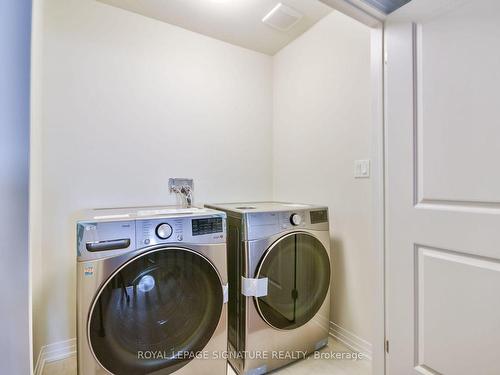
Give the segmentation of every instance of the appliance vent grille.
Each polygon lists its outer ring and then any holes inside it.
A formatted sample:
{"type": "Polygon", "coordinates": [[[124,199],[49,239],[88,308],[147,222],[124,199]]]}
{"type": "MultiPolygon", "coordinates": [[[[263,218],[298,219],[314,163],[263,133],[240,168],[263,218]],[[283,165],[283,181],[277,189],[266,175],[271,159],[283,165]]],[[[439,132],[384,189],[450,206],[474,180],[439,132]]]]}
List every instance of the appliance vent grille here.
{"type": "Polygon", "coordinates": [[[262,19],[262,22],[280,31],[288,31],[299,22],[304,15],[289,6],[279,3],[262,19]]]}

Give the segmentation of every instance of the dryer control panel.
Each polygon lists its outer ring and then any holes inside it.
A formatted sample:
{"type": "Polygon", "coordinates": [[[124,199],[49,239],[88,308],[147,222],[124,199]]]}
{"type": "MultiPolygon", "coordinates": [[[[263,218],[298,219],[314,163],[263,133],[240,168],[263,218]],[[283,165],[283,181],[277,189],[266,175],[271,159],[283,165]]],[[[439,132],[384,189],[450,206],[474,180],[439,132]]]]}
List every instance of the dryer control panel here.
{"type": "Polygon", "coordinates": [[[247,240],[253,240],[271,236],[275,234],[292,230],[310,229],[317,230],[329,230],[328,217],[328,210],[326,209],[283,211],[259,212],[247,214],[246,224],[247,240]]]}

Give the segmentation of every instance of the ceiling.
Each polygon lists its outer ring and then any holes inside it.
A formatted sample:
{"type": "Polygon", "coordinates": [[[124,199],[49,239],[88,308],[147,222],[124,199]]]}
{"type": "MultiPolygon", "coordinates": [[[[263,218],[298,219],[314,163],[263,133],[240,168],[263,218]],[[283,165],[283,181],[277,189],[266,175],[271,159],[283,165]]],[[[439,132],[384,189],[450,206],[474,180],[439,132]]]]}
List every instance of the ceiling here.
{"type": "Polygon", "coordinates": [[[333,9],[317,0],[139,0],[97,0],[108,4],[168,23],[233,44],[267,54],[273,55],[293,40],[305,32],[318,21],[331,12],[333,9]],[[303,16],[297,24],[287,31],[279,31],[263,23],[261,19],[280,2],[300,12],[303,16]]]}

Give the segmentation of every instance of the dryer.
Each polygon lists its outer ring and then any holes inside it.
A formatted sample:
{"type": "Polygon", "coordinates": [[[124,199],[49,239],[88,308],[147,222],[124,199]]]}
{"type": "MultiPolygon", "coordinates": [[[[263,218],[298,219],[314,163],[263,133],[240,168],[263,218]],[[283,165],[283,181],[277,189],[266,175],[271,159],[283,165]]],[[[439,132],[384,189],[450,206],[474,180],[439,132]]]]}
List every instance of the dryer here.
{"type": "Polygon", "coordinates": [[[226,375],[226,359],[221,355],[227,348],[226,214],[208,209],[145,208],[137,209],[96,210],[88,213],[87,217],[77,223],[77,279],[78,371],[79,375],[110,374],[163,374],[190,375],[206,373],[226,375]]]}
{"type": "Polygon", "coordinates": [[[229,305],[228,342],[231,366],[240,374],[263,374],[287,364],[327,345],[329,330],[330,288],[330,239],[327,207],[276,202],[215,204],[206,206],[228,213],[228,253],[229,305]]]}

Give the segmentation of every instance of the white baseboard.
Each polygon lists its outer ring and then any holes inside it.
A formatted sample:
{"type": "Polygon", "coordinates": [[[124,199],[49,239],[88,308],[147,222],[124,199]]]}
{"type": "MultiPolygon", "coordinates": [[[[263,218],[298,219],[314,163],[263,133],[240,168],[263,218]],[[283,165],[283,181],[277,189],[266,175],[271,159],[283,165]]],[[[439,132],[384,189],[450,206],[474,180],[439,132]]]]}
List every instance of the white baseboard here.
{"type": "Polygon", "coordinates": [[[76,338],[75,338],[55,343],[44,346],[41,349],[38,356],[33,373],[35,375],[42,375],[44,368],[45,364],[48,363],[64,359],[71,357],[76,356],[77,345],[76,342],[76,338]]]}
{"type": "MultiPolygon", "coordinates": [[[[33,374],[36,375],[42,375],[45,364],[75,356],[77,348],[76,338],[47,345],[42,347],[39,353],[35,366],[33,374]]],[[[370,359],[372,358],[372,344],[351,332],[341,327],[334,322],[330,322],[329,334],[331,336],[345,345],[350,349],[363,355],[370,359]]]]}
{"type": "Polygon", "coordinates": [[[331,336],[345,345],[350,349],[354,351],[362,354],[366,357],[370,359],[372,358],[372,345],[367,341],[363,339],[351,332],[341,327],[334,322],[330,322],[330,328],[329,332],[331,336]]]}

